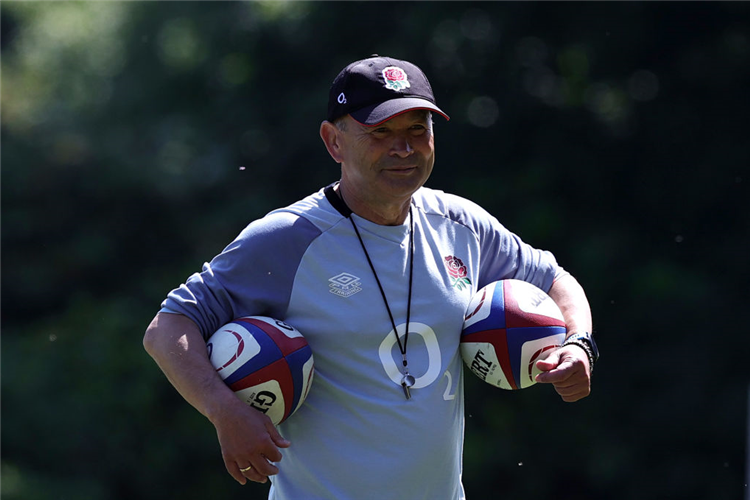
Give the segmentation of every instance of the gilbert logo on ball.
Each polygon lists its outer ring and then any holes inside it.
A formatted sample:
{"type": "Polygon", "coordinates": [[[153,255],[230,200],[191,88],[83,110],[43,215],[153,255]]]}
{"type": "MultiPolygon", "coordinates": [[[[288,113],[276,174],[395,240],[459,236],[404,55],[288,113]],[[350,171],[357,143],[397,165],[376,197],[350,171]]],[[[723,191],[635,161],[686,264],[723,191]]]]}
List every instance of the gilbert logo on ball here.
{"type": "Polygon", "coordinates": [[[246,403],[269,416],[274,425],[278,425],[294,413],[306,399],[314,373],[313,357],[310,347],[300,332],[282,321],[267,317],[251,316],[236,319],[220,328],[209,338],[207,345],[210,361],[226,384],[246,403]]]}
{"type": "Polygon", "coordinates": [[[536,367],[536,362],[546,357],[565,340],[566,329],[562,314],[553,300],[542,290],[524,281],[508,279],[492,283],[479,290],[470,301],[465,317],[460,347],[462,358],[471,371],[487,383],[506,390],[524,389],[536,383],[534,377],[540,372],[536,367]]]}

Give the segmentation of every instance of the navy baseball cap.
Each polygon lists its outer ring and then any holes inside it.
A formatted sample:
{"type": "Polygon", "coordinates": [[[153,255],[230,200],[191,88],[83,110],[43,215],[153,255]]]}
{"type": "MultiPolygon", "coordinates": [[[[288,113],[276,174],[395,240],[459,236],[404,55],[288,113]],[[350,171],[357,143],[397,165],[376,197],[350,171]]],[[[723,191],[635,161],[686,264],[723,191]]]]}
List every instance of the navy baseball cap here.
{"type": "Polygon", "coordinates": [[[351,115],[354,120],[366,126],[376,126],[397,115],[416,109],[424,109],[436,112],[448,120],[449,116],[437,107],[432,89],[427,78],[421,69],[410,62],[392,58],[373,55],[372,57],[351,63],[338,74],[330,88],[327,120],[331,122],[342,116],[351,115]]]}

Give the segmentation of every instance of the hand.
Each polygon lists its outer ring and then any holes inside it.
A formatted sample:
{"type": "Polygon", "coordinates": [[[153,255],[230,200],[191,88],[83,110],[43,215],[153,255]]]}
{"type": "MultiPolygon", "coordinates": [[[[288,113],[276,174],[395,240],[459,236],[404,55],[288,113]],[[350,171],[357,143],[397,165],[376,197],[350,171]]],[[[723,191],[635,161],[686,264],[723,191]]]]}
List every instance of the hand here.
{"type": "Polygon", "coordinates": [[[590,389],[591,373],[587,354],[580,348],[574,345],[569,345],[555,350],[546,358],[537,362],[536,367],[543,372],[536,376],[536,381],[540,383],[551,383],[565,402],[575,402],[589,395],[590,389]]]}
{"type": "Polygon", "coordinates": [[[288,448],[291,443],[282,437],[269,418],[261,412],[247,405],[236,397],[234,403],[223,405],[221,411],[211,419],[216,428],[224,462],[227,470],[231,476],[241,484],[245,485],[247,479],[256,482],[263,483],[267,482],[268,476],[278,474],[278,468],[271,462],[278,462],[283,458],[279,448],[288,448]],[[244,472],[240,470],[249,466],[253,468],[244,472]]]}

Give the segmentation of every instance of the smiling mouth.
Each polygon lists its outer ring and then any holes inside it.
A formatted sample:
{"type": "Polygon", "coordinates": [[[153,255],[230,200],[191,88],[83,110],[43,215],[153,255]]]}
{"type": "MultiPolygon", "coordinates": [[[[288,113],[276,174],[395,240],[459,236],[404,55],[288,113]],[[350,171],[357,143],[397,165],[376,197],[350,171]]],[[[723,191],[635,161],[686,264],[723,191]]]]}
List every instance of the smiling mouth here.
{"type": "Polygon", "coordinates": [[[409,166],[407,167],[396,167],[384,169],[388,172],[397,173],[408,173],[413,171],[417,169],[419,167],[415,166],[409,166]]]}

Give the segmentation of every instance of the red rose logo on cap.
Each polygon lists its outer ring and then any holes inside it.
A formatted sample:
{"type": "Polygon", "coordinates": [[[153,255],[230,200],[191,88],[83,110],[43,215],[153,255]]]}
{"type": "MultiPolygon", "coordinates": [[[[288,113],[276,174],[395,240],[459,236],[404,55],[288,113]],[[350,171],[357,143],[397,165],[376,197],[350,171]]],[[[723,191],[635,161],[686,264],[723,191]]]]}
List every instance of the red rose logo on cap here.
{"type": "Polygon", "coordinates": [[[410,87],[410,84],[407,78],[406,72],[402,69],[395,66],[390,66],[382,69],[382,74],[385,81],[385,87],[392,90],[397,91],[410,87]]]}

